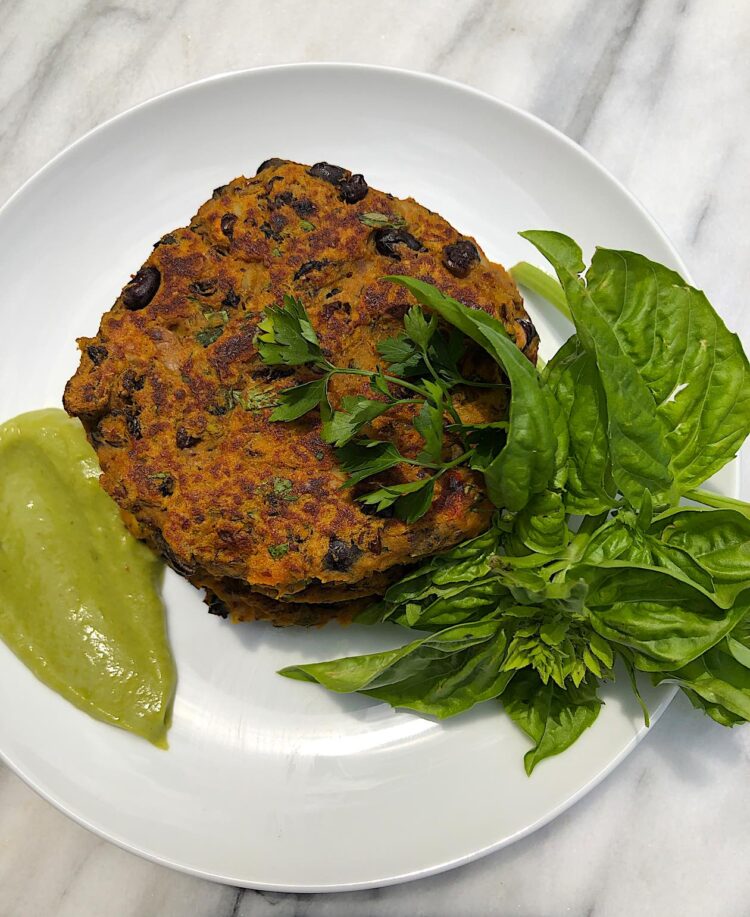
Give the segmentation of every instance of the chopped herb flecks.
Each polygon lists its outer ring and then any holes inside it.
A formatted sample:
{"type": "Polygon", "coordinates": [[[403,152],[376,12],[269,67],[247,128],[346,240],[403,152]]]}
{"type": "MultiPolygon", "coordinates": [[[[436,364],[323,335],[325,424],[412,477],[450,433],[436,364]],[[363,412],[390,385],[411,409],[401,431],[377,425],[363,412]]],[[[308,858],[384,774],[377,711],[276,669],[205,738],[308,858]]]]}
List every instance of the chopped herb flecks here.
{"type": "Polygon", "coordinates": [[[359,220],[365,225],[371,228],[378,228],[389,227],[397,229],[404,228],[407,224],[405,218],[395,215],[388,215],[376,212],[370,212],[359,215],[359,220]]]}
{"type": "Polygon", "coordinates": [[[197,341],[205,348],[212,344],[220,338],[225,330],[223,325],[213,327],[210,327],[201,331],[196,334],[197,341]]]}
{"type": "Polygon", "coordinates": [[[277,559],[281,558],[288,553],[289,549],[289,543],[281,543],[276,545],[272,545],[268,547],[268,552],[272,558],[277,559]]]}

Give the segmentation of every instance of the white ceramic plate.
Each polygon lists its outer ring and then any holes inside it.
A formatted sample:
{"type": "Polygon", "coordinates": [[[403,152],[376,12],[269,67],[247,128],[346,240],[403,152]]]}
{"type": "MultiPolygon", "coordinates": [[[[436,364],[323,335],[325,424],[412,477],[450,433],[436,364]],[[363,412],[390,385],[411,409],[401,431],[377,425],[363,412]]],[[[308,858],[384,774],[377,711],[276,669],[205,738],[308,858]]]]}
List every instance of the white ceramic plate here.
{"type": "MultiPolygon", "coordinates": [[[[169,753],[88,718],[36,681],[4,646],[0,647],[0,751],[8,764],[42,795],[83,825],[131,851],[201,876],[255,888],[297,891],[337,890],[388,884],[447,869],[508,844],[551,819],[592,787],[628,753],[645,732],[641,714],[626,684],[605,689],[606,705],[596,724],[568,753],[543,763],[529,779],[521,766],[526,740],[492,703],[443,725],[360,697],[341,697],[274,674],[283,665],[387,648],[404,640],[395,629],[339,628],[279,631],[262,624],[233,627],[207,614],[196,590],[170,572],[164,589],[179,681],[169,753]]],[[[506,264],[539,258],[516,233],[525,228],[555,228],[569,233],[590,251],[594,244],[633,248],[685,272],[683,265],[662,232],[630,195],[582,150],[546,124],[474,90],[428,76],[376,68],[329,64],[288,66],[220,76],[159,97],[101,126],[61,154],[26,184],[0,212],[0,250],[4,258],[0,351],[0,419],[60,401],[62,388],[77,363],[75,337],[94,333],[102,314],[163,232],[186,223],[213,188],[275,156],[311,163],[324,159],[362,172],[373,186],[420,201],[478,239],[489,256],[506,264]]],[[[549,358],[569,329],[530,302],[549,358]]],[[[655,721],[673,693],[646,689],[655,721]]],[[[736,472],[727,472],[723,489],[736,493],[736,472]]]]}

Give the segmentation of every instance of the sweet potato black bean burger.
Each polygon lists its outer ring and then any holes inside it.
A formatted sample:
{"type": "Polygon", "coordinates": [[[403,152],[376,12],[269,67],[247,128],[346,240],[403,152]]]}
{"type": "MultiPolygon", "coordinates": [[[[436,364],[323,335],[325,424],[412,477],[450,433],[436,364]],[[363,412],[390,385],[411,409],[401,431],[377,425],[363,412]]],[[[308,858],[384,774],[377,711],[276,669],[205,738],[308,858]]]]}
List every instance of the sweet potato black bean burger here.
{"type": "MultiPolygon", "coordinates": [[[[240,620],[269,619],[279,625],[320,623],[333,618],[346,619],[383,592],[409,566],[478,534],[489,526],[493,510],[480,473],[463,463],[450,464],[463,447],[447,416],[444,436],[435,448],[442,467],[430,485],[430,503],[420,512],[395,512],[393,502],[367,500],[377,487],[413,494],[430,471],[421,457],[430,431],[419,421],[425,404],[414,398],[404,321],[414,303],[405,288],[387,279],[392,273],[424,280],[471,309],[483,310],[498,320],[530,361],[535,362],[538,339],[514,283],[502,267],[488,261],[476,242],[412,199],[402,200],[369,187],[363,176],[324,162],[311,166],[275,159],[263,163],[253,178],[240,177],[215,190],[187,226],[165,234],[102,319],[96,336],[79,339],[80,366],[65,388],[64,408],[81,420],[102,466],[102,485],[119,506],[126,524],[175,570],[203,589],[211,611],[240,620]],[[358,417],[357,432],[381,444],[368,455],[386,455],[381,472],[362,479],[342,466],[338,445],[346,438],[330,426],[340,417],[358,417]],[[291,345],[284,333],[293,325],[298,335],[291,345]],[[306,360],[294,351],[301,343],[310,351],[306,360]]],[[[506,413],[507,391],[497,365],[472,344],[445,327],[433,338],[460,371],[450,406],[458,425],[499,424],[506,413]],[[463,386],[460,378],[486,382],[463,386]]]]}

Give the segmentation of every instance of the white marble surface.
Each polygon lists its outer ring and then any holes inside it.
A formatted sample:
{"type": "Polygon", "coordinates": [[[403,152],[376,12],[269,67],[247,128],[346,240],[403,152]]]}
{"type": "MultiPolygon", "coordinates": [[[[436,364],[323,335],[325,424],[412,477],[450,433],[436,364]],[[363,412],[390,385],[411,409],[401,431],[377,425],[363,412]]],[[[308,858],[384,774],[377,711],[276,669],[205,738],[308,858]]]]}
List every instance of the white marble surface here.
{"type": "MultiPolygon", "coordinates": [[[[306,60],[354,60],[430,71],[470,83],[540,115],[590,150],[645,203],[676,243],[695,279],[750,344],[748,237],[750,233],[749,6],[741,0],[708,3],[697,0],[559,0],[533,3],[528,0],[274,0],[151,2],[147,0],[0,0],[0,201],[60,149],[97,123],[156,93],[217,72],[272,63],[306,60]]],[[[607,781],[557,821],[509,849],[451,873],[396,888],[334,896],[299,896],[237,891],[160,868],[102,842],[63,817],[0,765],[0,917],[190,915],[194,917],[480,917],[498,915],[691,915],[731,917],[750,914],[750,729],[724,730],[697,714],[680,698],[647,739],[607,781]]]]}

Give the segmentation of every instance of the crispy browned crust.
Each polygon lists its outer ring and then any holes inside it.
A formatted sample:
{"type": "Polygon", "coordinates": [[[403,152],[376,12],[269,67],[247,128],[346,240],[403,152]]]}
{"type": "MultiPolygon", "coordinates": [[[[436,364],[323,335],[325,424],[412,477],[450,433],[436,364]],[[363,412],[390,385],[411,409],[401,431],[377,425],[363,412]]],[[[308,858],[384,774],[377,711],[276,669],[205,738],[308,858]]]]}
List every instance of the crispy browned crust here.
{"type": "MultiPolygon", "coordinates": [[[[119,505],[132,530],[162,554],[173,567],[196,582],[236,581],[244,585],[241,616],[273,617],[274,602],[338,605],[383,591],[398,567],[442,550],[487,528],[492,508],[486,499],[480,476],[460,467],[439,479],[432,509],[414,525],[364,512],[345,480],[332,449],[321,440],[318,413],[305,416],[296,423],[269,423],[270,408],[246,410],[242,403],[250,390],[272,402],[275,392],[312,377],[307,369],[292,372],[263,366],[253,343],[264,309],[293,292],[305,304],[326,353],[337,364],[373,368],[381,362],[376,350],[379,341],[399,332],[410,296],[397,285],[381,280],[389,272],[421,277],[467,305],[485,310],[502,321],[519,346],[535,362],[537,338],[516,288],[503,267],[490,263],[469,237],[461,236],[443,219],[412,200],[399,200],[371,188],[355,203],[348,203],[343,185],[310,174],[309,166],[274,161],[253,178],[238,178],[216,191],[187,226],[162,237],[136,277],[102,318],[98,335],[79,339],[80,367],[65,388],[65,409],[81,419],[101,461],[103,486],[119,505]],[[359,218],[368,212],[401,218],[422,247],[418,252],[403,243],[390,248],[397,260],[376,250],[374,230],[359,218]],[[468,238],[479,255],[465,276],[457,276],[445,247],[468,238]],[[144,267],[151,286],[159,287],[143,308],[144,267]],[[220,336],[211,342],[202,333],[226,319],[220,336]]],[[[373,436],[394,441],[406,455],[416,455],[422,444],[411,423],[413,407],[390,412],[373,424],[373,436]]],[[[473,390],[458,395],[462,417],[483,422],[503,416],[504,398],[494,390],[473,390]]],[[[331,387],[334,405],[343,394],[368,392],[367,382],[350,376],[335,378],[331,387]]],[[[419,470],[402,467],[382,478],[391,482],[410,480],[419,470]]]]}
{"type": "Polygon", "coordinates": [[[194,585],[206,590],[204,600],[212,614],[231,619],[233,623],[261,620],[267,620],[280,627],[295,625],[308,626],[319,626],[335,620],[341,623],[349,623],[356,614],[371,605],[375,599],[371,597],[353,597],[335,603],[315,602],[291,602],[274,599],[259,593],[248,584],[226,578],[218,579],[205,576],[191,578],[194,585]]]}

